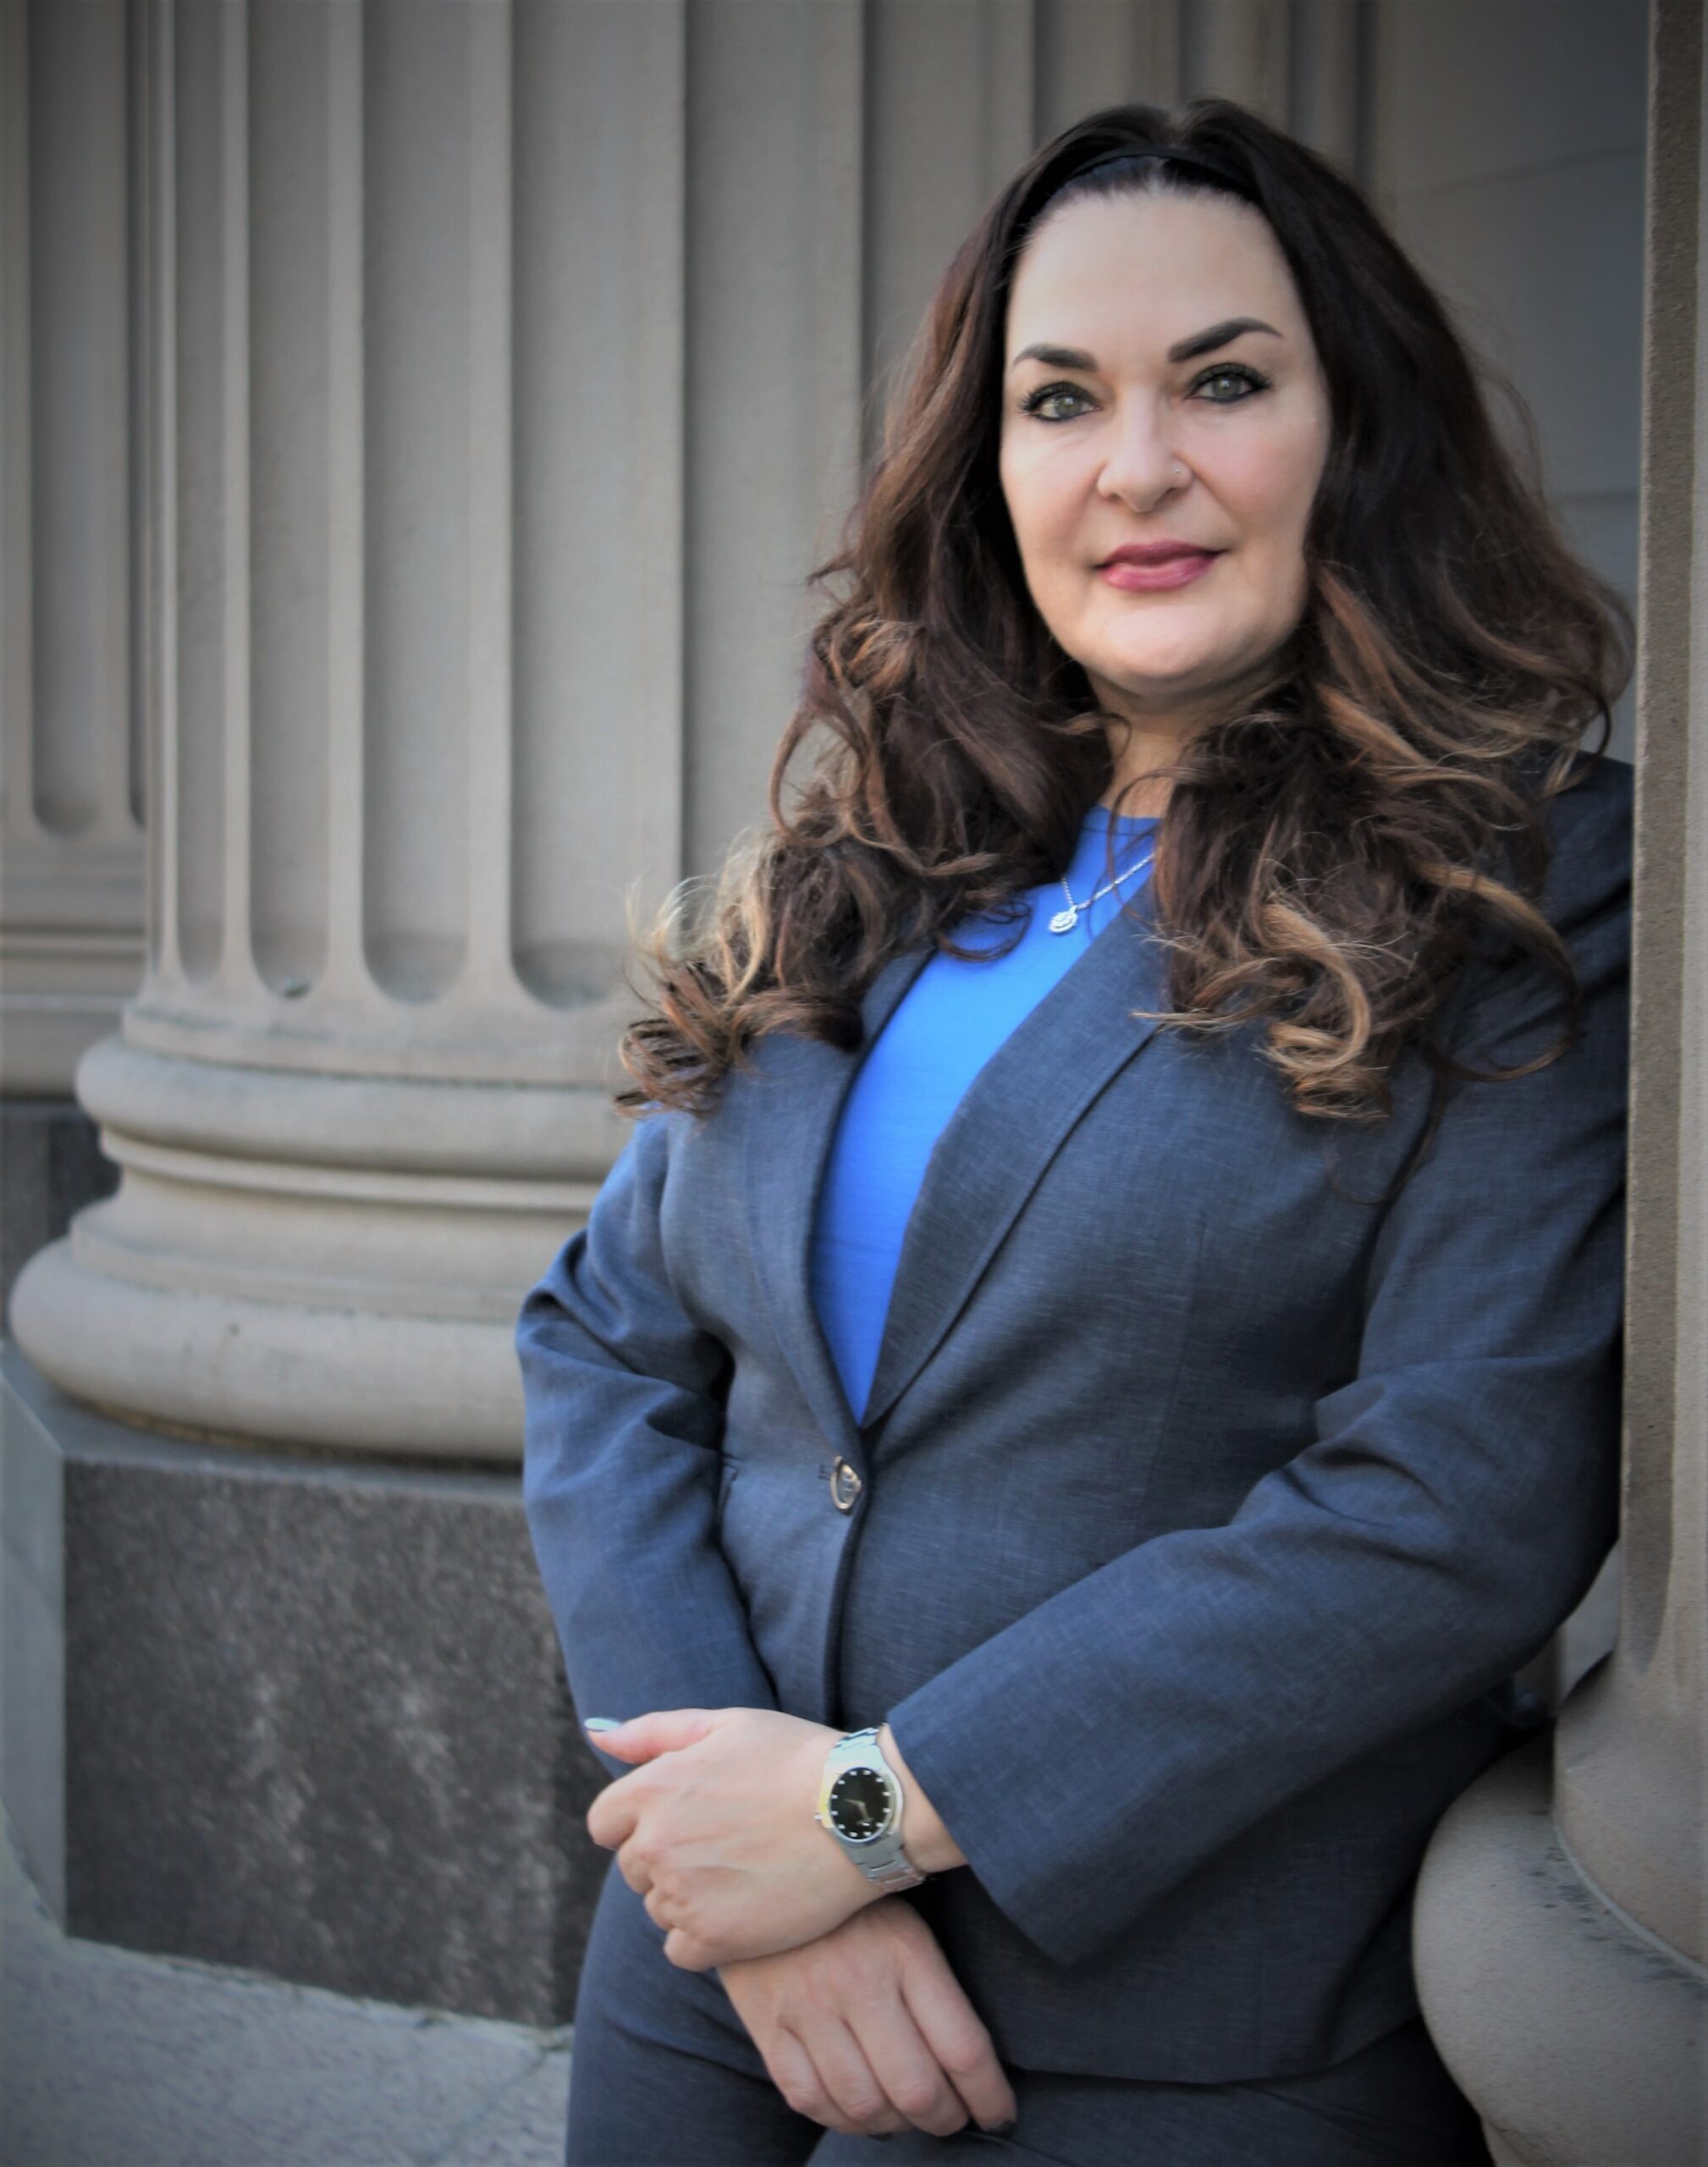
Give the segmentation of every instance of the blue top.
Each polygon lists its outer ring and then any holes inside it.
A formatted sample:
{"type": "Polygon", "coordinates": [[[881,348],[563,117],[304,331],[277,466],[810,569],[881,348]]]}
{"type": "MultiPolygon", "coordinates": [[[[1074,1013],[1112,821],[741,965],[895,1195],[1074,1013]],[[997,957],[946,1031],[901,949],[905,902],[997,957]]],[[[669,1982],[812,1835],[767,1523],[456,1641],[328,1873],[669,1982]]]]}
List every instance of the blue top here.
{"type": "MultiPolygon", "coordinates": [[[[1003,1042],[1145,882],[1155,818],[1116,817],[1100,804],[1087,814],[1066,883],[1081,911],[1072,932],[1052,934],[1048,922],[1067,905],[1060,882],[1022,892],[1016,906],[1027,913],[1026,929],[1008,954],[967,961],[938,952],[926,963],[862,1059],[844,1104],[817,1203],[810,1264],[813,1299],[850,1403],[858,1416],[869,1395],[906,1226],[934,1146],[971,1083],[1003,1042]],[[1115,824],[1115,872],[1134,874],[1086,908],[1087,900],[1109,879],[1109,824],[1115,824]]],[[[955,934],[961,946],[988,951],[1014,935],[1016,922],[988,914],[967,919],[955,934]]]]}

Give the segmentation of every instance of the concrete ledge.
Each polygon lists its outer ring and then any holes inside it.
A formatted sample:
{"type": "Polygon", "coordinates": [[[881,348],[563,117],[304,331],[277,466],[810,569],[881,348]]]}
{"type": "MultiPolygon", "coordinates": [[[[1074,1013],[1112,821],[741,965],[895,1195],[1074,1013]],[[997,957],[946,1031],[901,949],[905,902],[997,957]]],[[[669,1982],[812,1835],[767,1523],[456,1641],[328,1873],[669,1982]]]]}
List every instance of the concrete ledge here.
{"type": "Polygon", "coordinates": [[[1551,1730],[1500,1761],[1454,1803],[1436,1830],[1420,1874],[1413,1913],[1413,1958],[1428,2029],[1456,2080],[1478,2108],[1499,2167],[1697,2167],[1708,2159],[1708,1989],[1689,1965],[1623,1917],[1577,1870],[1558,1840],[1551,1814],[1551,1730]]]}
{"type": "Polygon", "coordinates": [[[566,2020],[605,1855],[587,1839],[581,1817],[605,1777],[574,1728],[513,1473],[377,1465],[183,1442],[103,1418],[60,1394],[11,1345],[0,1345],[5,1687],[0,1781],[32,1875],[69,1932],[91,1939],[246,1968],[341,1992],[544,2026],[566,2020]]]}

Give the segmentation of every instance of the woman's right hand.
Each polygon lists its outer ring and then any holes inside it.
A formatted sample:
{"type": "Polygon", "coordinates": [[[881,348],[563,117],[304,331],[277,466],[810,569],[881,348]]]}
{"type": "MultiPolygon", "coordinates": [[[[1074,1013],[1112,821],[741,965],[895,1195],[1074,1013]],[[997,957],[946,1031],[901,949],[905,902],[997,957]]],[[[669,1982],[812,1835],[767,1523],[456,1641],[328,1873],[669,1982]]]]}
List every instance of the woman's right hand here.
{"type": "Polygon", "coordinates": [[[1013,2123],[1017,2105],[990,2038],[922,1917],[897,1897],[868,1906],[816,1941],[782,1952],[725,1965],[718,1974],[783,2098],[795,2111],[833,2131],[866,2137],[916,2127],[943,2137],[965,2127],[969,2117],[989,2131],[1013,2123]]]}

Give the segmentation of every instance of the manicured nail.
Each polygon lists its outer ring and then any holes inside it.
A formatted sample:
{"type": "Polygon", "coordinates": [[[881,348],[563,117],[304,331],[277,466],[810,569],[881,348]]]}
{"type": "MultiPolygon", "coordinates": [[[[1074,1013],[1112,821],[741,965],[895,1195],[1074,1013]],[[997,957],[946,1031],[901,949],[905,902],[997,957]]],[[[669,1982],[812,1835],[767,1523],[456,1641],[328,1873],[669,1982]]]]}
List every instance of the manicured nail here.
{"type": "Polygon", "coordinates": [[[583,1728],[587,1730],[598,1733],[610,1732],[622,1727],[620,1720],[600,1718],[584,1718],[583,1728]]]}

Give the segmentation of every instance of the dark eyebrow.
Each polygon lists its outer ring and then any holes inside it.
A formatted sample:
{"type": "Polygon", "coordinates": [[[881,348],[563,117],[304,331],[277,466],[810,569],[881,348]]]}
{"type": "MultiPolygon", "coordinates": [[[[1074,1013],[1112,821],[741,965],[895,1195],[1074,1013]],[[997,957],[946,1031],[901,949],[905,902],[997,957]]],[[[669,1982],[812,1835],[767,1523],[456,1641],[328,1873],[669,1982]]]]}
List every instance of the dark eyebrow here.
{"type": "MultiPolygon", "coordinates": [[[[1258,318],[1239,317],[1217,323],[1173,345],[1166,356],[1171,363],[1182,363],[1216,350],[1247,332],[1264,332],[1280,338],[1284,335],[1258,318]]],[[[1035,343],[1017,354],[1011,367],[1033,358],[1050,367],[1067,368],[1086,372],[1096,372],[1095,359],[1085,350],[1035,343]]]]}

